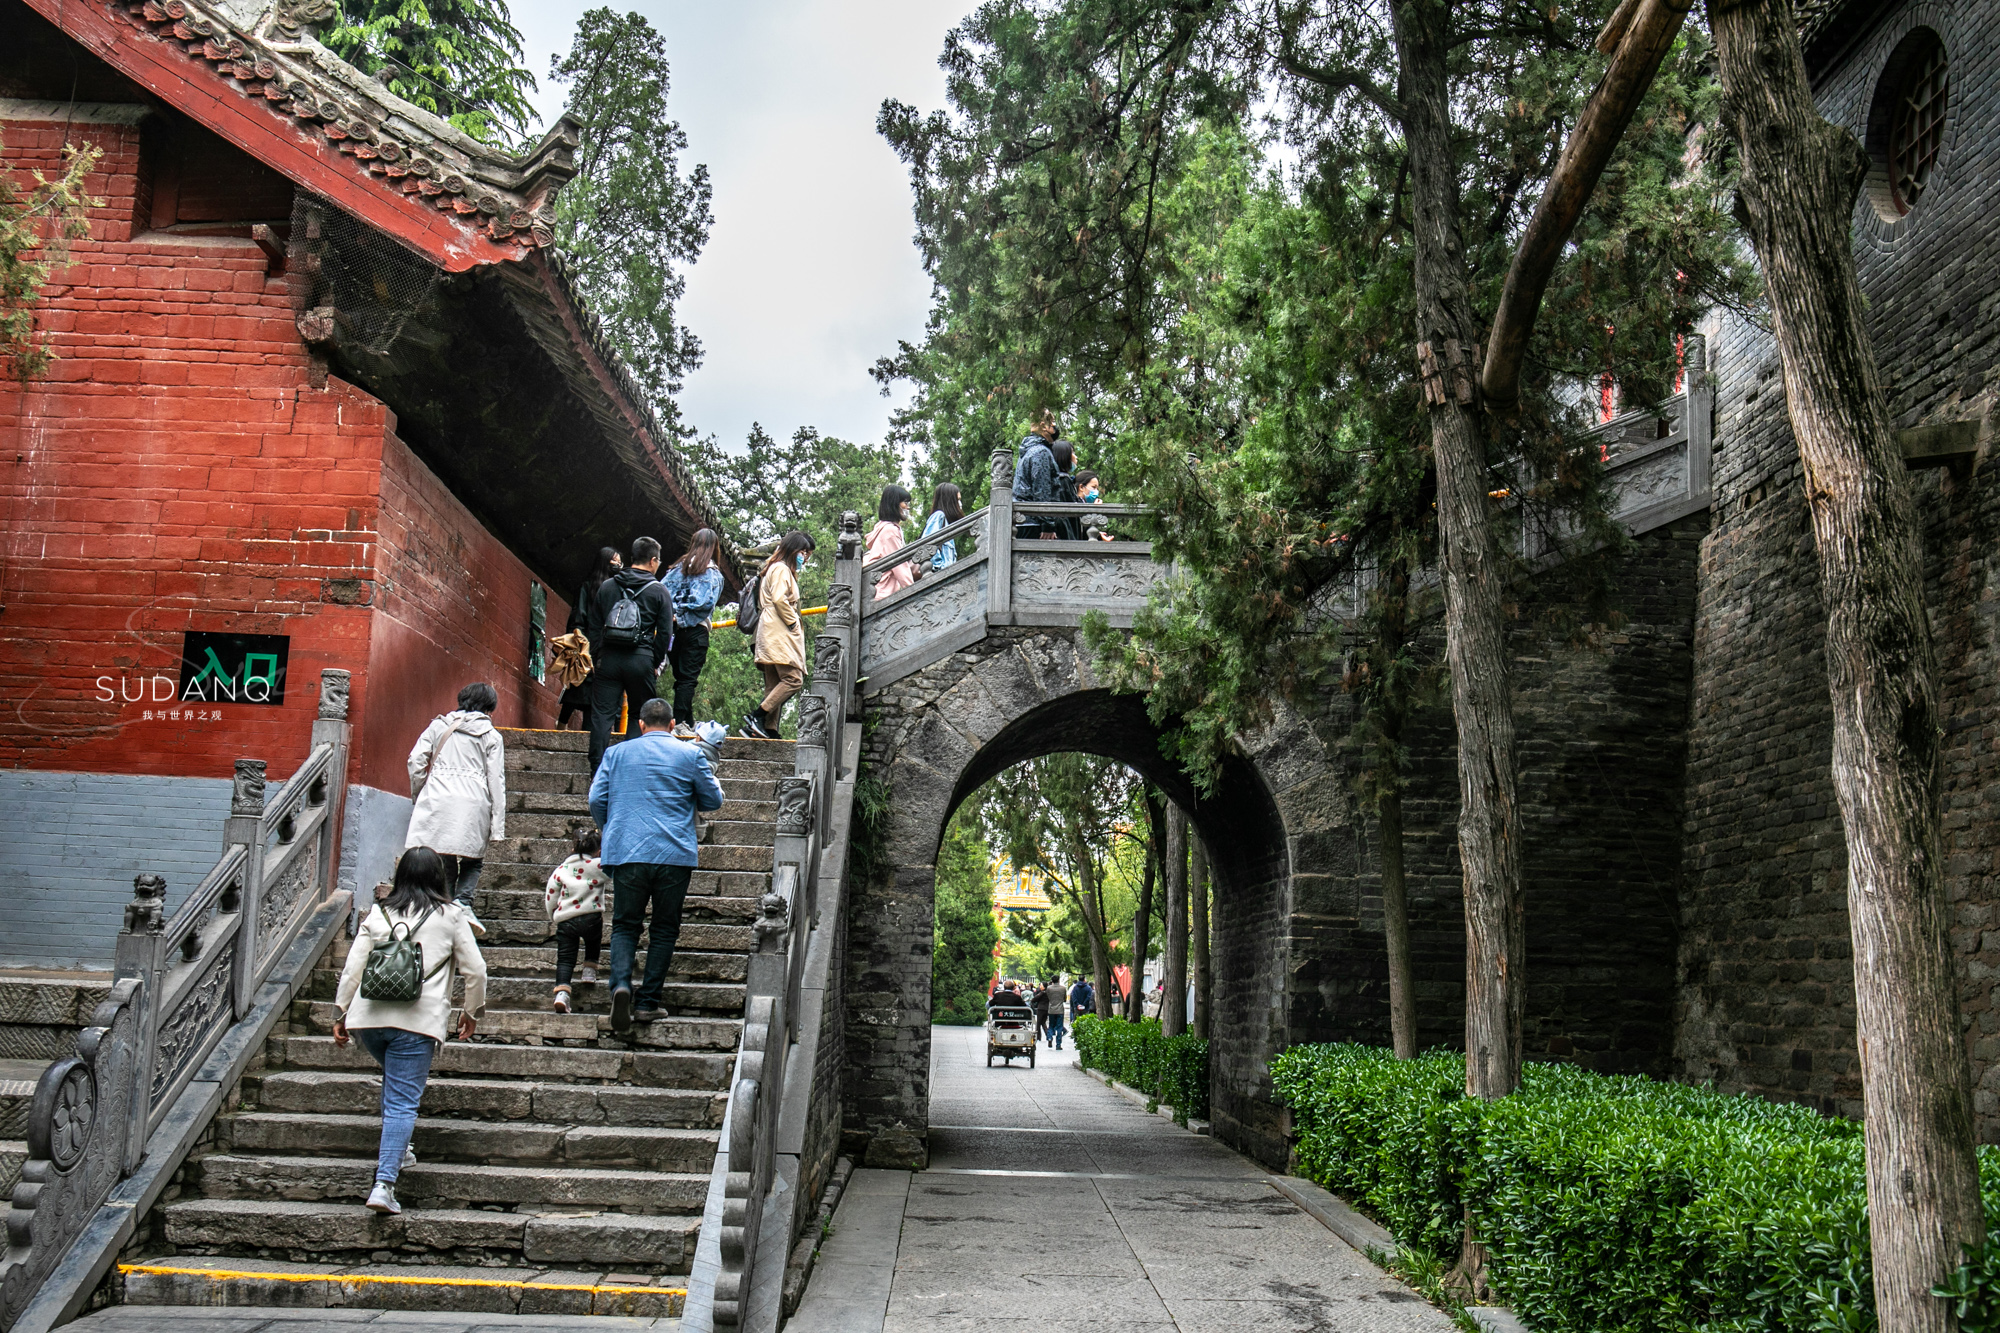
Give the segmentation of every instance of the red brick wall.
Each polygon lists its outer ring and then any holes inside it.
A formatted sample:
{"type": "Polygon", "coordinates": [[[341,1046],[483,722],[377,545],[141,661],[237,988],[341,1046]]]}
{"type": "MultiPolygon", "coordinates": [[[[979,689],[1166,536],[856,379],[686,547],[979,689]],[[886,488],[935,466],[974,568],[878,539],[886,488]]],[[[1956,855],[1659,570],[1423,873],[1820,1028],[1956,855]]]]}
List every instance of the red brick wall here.
{"type": "MultiPolygon", "coordinates": [[[[501,699],[494,717],[503,726],[553,727],[560,690],[553,678],[539,684],[526,675],[532,574],[457,501],[429,469],[391,433],[384,443],[374,613],[357,780],[389,791],[408,792],[405,762],[410,746],[431,718],[454,707],[458,688],[477,679],[493,684],[501,699]]],[[[550,592],[546,622],[561,634],[568,604],[550,592]]]]}
{"type": "MultiPolygon", "coordinates": [[[[141,192],[137,126],[73,125],[71,134],[107,148],[89,191],[107,200],[40,301],[41,320],[59,360],[33,384],[0,381],[0,692],[0,766],[224,778],[237,756],[265,757],[282,776],[304,755],[322,667],[351,670],[365,780],[399,791],[411,721],[449,705],[462,677],[492,679],[507,723],[551,715],[555,691],[519,683],[526,661],[528,574],[394,437],[391,415],[374,397],[333,377],[315,391],[283,278],[267,276],[265,255],[248,239],[172,237],[132,227],[141,192]],[[287,701],[277,709],[238,704],[187,710],[129,697],[156,674],[176,681],[182,633],[191,630],[290,635],[287,701]]],[[[61,127],[13,122],[0,127],[0,165],[15,173],[56,169],[61,127]]],[[[552,601],[550,616],[559,631],[566,608],[552,601]]]]}

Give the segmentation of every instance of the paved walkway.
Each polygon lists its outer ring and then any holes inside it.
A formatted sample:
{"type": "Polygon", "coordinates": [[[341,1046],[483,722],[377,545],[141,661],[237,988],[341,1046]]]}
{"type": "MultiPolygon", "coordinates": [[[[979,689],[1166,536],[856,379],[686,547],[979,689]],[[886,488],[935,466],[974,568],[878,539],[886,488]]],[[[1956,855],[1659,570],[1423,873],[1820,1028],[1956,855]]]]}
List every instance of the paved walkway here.
{"type": "Polygon", "coordinates": [[[472,1313],[407,1312],[371,1309],[310,1308],[214,1308],[159,1306],[115,1306],[64,1326],[82,1333],[312,1333],[320,1329],[374,1333],[679,1333],[679,1318],[629,1318],[610,1316],[508,1316],[472,1313]]]}
{"type": "Polygon", "coordinates": [[[1259,1166],[1211,1139],[1181,1130],[1075,1068],[1073,1052],[1041,1051],[1037,1069],[986,1067],[981,1028],[933,1028],[931,1168],[921,1173],[857,1170],[848,1184],[790,1333],[1112,1333],[1199,1333],[1252,1329],[1322,1333],[1450,1333],[1452,1323],[1333,1234],[1259,1166]]]}

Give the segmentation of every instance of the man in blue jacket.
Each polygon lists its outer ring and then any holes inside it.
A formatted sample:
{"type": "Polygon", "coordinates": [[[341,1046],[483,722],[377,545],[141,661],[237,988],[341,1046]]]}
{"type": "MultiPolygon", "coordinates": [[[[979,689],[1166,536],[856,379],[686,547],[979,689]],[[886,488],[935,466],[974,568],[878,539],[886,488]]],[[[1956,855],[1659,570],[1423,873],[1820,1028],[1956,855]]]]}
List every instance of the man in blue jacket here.
{"type": "Polygon", "coordinates": [[[614,894],[610,965],[613,1031],[623,1034],[636,1022],[652,1022],[667,1016],[660,1000],[679,932],[685,898],[698,857],[695,811],[712,811],[723,805],[724,794],[703,752],[671,736],[672,706],[666,699],[651,698],[639,710],[642,735],[609,749],[594,776],[589,795],[589,810],[603,832],[601,864],[613,879],[614,894]],[[650,907],[652,915],[644,980],[638,989],[636,1013],[631,979],[638,938],[650,907]]]}

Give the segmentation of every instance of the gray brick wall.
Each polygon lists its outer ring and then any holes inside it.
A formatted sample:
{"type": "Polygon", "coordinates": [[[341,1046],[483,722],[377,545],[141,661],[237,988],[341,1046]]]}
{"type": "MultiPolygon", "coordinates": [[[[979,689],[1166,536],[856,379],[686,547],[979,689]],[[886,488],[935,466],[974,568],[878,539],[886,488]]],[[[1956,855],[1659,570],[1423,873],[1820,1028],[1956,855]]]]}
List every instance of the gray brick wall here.
{"type": "Polygon", "coordinates": [[[108,968],[115,940],[137,873],[159,873],[167,879],[169,911],[202,880],[218,859],[232,785],[228,780],[111,775],[0,769],[0,817],[8,828],[0,843],[0,965],[69,968],[108,968]]]}
{"type": "MultiPolygon", "coordinates": [[[[1857,1116],[1860,1112],[1842,828],[1828,771],[1831,737],[1816,559],[1775,346],[1759,329],[1718,320],[1709,341],[1719,384],[1714,528],[1703,548],[1687,790],[1687,844],[1672,1067],[1676,1075],[1857,1116]]],[[[1992,223],[2000,196],[2000,3],[1889,5],[1817,83],[1824,112],[1864,139],[1875,86],[1893,49],[1918,24],[1936,31],[1951,57],[1953,117],[1925,199],[1903,222],[1884,223],[1865,194],[1855,210],[1856,259],[1895,425],[1902,427],[1980,417],[2000,395],[2000,235],[1992,223]]],[[[1982,1141],[2000,1141],[2000,1018],[1992,988],[2000,969],[2000,898],[1992,869],[2000,863],[2000,766],[1994,752],[2000,611],[1990,587],[2000,519],[2000,483],[1990,460],[1966,477],[1935,470],[1915,476],[1948,732],[1943,796],[1946,863],[1982,1141]]]]}

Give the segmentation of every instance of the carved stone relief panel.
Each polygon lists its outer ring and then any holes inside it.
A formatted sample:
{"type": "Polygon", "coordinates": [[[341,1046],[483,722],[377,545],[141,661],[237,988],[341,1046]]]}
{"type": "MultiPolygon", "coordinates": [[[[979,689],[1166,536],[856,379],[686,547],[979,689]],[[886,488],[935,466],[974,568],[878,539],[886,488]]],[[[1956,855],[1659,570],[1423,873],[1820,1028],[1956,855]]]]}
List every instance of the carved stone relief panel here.
{"type": "Polygon", "coordinates": [[[200,1056],[217,1025],[233,1019],[230,988],[237,943],[234,939],[217,951],[207,971],[183,995],[173,1013],[164,1017],[159,1031],[158,1048],[149,1096],[150,1105],[157,1110],[182,1073],[200,1056]]]}
{"type": "Polygon", "coordinates": [[[1686,450],[1684,446],[1661,452],[1613,473],[1610,481],[1614,494],[1614,513],[1624,514],[1685,497],[1688,493],[1688,467],[1686,450]]]}
{"type": "Polygon", "coordinates": [[[889,660],[964,625],[983,618],[987,600],[987,568],[983,562],[968,573],[936,583],[875,616],[863,620],[862,633],[861,671],[865,675],[873,666],[889,660]]]}
{"type": "Polygon", "coordinates": [[[1145,556],[1105,556],[1062,554],[1020,554],[1015,557],[1014,595],[1017,602],[1064,602],[1095,601],[1131,605],[1143,600],[1162,569],[1145,556]]]}

